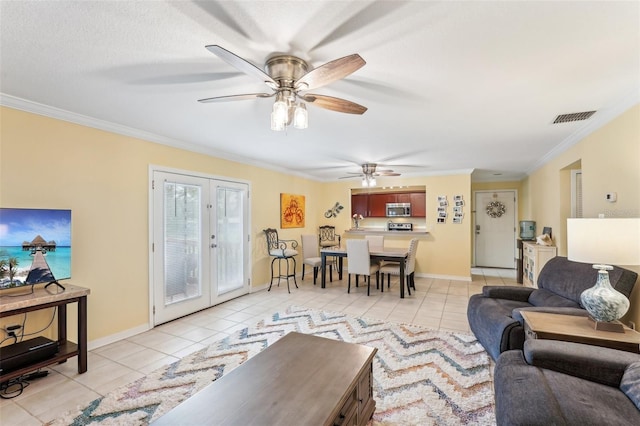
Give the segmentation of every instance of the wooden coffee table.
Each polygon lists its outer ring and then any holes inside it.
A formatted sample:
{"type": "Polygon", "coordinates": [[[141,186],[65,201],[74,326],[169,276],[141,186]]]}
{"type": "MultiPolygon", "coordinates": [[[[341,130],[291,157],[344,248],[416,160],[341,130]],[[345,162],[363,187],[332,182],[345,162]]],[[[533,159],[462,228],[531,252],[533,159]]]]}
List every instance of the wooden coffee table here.
{"type": "Polygon", "coordinates": [[[522,310],[522,315],[525,321],[524,325],[526,339],[533,338],[557,340],[588,344],[622,350],[630,352],[640,353],[640,333],[625,326],[623,333],[608,331],[595,330],[593,324],[588,317],[556,314],[522,310]]]}
{"type": "Polygon", "coordinates": [[[373,415],[376,405],[372,395],[372,362],[377,349],[365,346],[295,332],[291,332],[226,375],[217,380],[158,419],[153,425],[202,425],[206,424],[227,425],[282,425],[286,424],[309,425],[365,425],[373,415]]]}

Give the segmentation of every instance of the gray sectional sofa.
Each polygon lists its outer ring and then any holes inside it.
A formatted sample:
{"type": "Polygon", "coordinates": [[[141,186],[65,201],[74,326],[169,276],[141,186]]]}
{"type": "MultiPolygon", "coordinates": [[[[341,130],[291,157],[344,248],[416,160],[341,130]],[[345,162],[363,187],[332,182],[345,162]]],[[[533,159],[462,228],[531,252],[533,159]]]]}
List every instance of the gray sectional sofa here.
{"type": "Polygon", "coordinates": [[[640,425],[640,355],[613,349],[575,343],[546,340],[526,340],[523,350],[512,350],[502,353],[497,362],[494,376],[497,426],[540,425],[574,425],[578,426],[599,425],[640,425]]]}
{"type": "MultiPolygon", "coordinates": [[[[493,359],[497,360],[502,352],[513,349],[522,349],[525,338],[522,317],[519,312],[523,309],[585,316],[589,315],[580,304],[580,295],[584,290],[593,286],[596,282],[598,270],[593,269],[591,264],[570,261],[565,257],[554,257],[544,266],[538,278],[538,289],[519,286],[484,286],[482,294],[473,295],[468,302],[467,316],[471,330],[493,359]]],[[[610,282],[614,288],[629,297],[638,276],[635,272],[618,267],[609,272],[610,282]]]]}
{"type": "MultiPolygon", "coordinates": [[[[589,315],[580,304],[580,293],[595,284],[598,272],[590,264],[573,262],[564,257],[554,257],[543,267],[538,280],[538,289],[515,286],[484,286],[483,293],[470,297],[467,314],[471,330],[496,363],[494,377],[496,419],[499,426],[536,425],[640,425],[640,355],[602,347],[559,341],[536,339],[526,341],[521,310],[531,310],[585,316],[589,315]]],[[[635,272],[616,267],[609,274],[611,285],[629,298],[638,276],[635,272]]]]}

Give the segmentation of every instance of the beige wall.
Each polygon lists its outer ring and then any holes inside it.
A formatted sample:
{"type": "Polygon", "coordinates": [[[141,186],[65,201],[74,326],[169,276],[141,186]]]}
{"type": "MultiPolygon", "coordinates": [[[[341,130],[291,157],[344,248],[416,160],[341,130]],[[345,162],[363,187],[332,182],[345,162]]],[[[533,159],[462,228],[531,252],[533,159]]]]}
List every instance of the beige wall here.
{"type": "MultiPolygon", "coordinates": [[[[536,221],[540,230],[542,226],[552,226],[559,255],[566,256],[566,220],[570,215],[570,169],[581,168],[583,179],[583,217],[597,217],[601,212],[607,217],[640,217],[640,105],[636,105],[606,125],[591,134],[531,174],[522,184],[523,194],[526,198],[523,215],[527,216],[536,221]],[[610,203],[605,200],[606,192],[617,192],[617,203],[610,203]]],[[[631,308],[625,318],[631,320],[640,326],[640,284],[637,283],[631,298],[631,308]]],[[[639,271],[639,266],[627,268],[639,271]]]]}
{"type": "MultiPolygon", "coordinates": [[[[262,229],[269,227],[279,228],[279,194],[283,192],[305,195],[307,211],[306,227],[280,231],[280,237],[300,240],[301,233],[316,233],[320,224],[335,224],[341,231],[350,227],[350,188],[360,182],[321,183],[289,175],[153,143],[8,108],[2,108],[0,126],[0,207],[72,208],[72,236],[73,254],[71,283],[90,288],[89,307],[89,342],[147,327],[149,317],[148,228],[149,166],[153,165],[239,179],[250,183],[252,208],[251,223],[252,252],[251,257],[251,280],[253,288],[262,288],[269,280],[269,259],[266,254],[262,229]],[[345,208],[337,219],[327,220],[322,214],[339,200],[345,208]]],[[[468,225],[449,224],[436,226],[419,249],[418,273],[463,278],[470,278],[470,234],[468,225]]],[[[427,209],[433,218],[437,195],[462,195],[470,201],[470,175],[393,180],[397,184],[422,184],[427,186],[427,209]]],[[[26,332],[34,331],[50,318],[50,312],[29,314],[26,332]]],[[[74,309],[70,309],[70,326],[74,329],[74,309]]],[[[1,322],[16,322],[13,317],[1,322]]]]}
{"type": "MultiPolygon", "coordinates": [[[[397,185],[421,185],[426,187],[426,227],[428,235],[419,236],[418,252],[416,258],[416,275],[463,280],[470,280],[471,216],[470,198],[471,178],[470,173],[444,176],[377,178],[378,186],[397,185]],[[446,224],[438,224],[434,221],[437,214],[437,198],[441,195],[446,195],[448,200],[452,203],[454,195],[462,195],[468,204],[464,207],[465,216],[462,224],[453,224],[451,219],[453,216],[451,204],[448,209],[449,216],[446,224]]],[[[336,226],[338,232],[352,228],[350,201],[350,189],[360,186],[360,181],[356,179],[352,181],[329,183],[324,184],[323,193],[325,210],[339,201],[345,208],[336,219],[321,219],[322,223],[336,226]]],[[[385,246],[407,246],[410,237],[402,235],[394,236],[386,235],[385,246]]],[[[361,225],[366,228],[372,223],[378,226],[384,226],[386,219],[369,219],[365,218],[361,225]]],[[[358,238],[350,234],[347,238],[358,238]]]]}
{"type": "MultiPolygon", "coordinates": [[[[252,202],[251,233],[252,241],[251,278],[254,288],[261,288],[269,279],[269,260],[265,252],[261,230],[267,227],[279,227],[279,193],[284,192],[306,195],[307,215],[306,228],[280,231],[283,238],[298,238],[303,233],[315,233],[319,224],[333,224],[341,231],[350,228],[350,188],[358,186],[358,180],[322,183],[144,141],[3,107],[0,112],[0,207],[69,208],[73,210],[73,256],[72,283],[90,288],[92,293],[89,299],[89,342],[146,326],[149,318],[148,229],[148,165],[155,165],[250,181],[252,202]],[[345,208],[338,218],[326,219],[323,215],[338,200],[345,208]]],[[[565,221],[567,216],[567,172],[577,162],[582,165],[585,216],[594,216],[601,212],[614,216],[640,216],[640,195],[638,189],[640,178],[640,106],[636,106],[531,174],[519,187],[519,218],[535,220],[541,226],[552,226],[561,255],[566,255],[565,221]],[[618,202],[613,205],[604,201],[604,193],[613,191],[618,193],[618,202]]],[[[430,233],[420,240],[416,272],[424,275],[464,279],[470,276],[472,234],[471,206],[472,188],[470,174],[413,178],[401,177],[388,182],[380,179],[379,184],[425,185],[427,193],[427,225],[430,233]],[[434,224],[438,195],[446,195],[450,201],[454,195],[463,195],[466,202],[464,224],[434,224]]],[[[640,325],[640,284],[632,296],[632,307],[628,316],[640,325]]],[[[50,314],[29,314],[27,331],[36,329],[41,321],[48,321],[50,314]]],[[[474,189],[500,189],[500,184],[473,184],[474,189]]],[[[405,244],[401,236],[390,240],[391,245],[405,244]]]]}
{"type": "MultiPolygon", "coordinates": [[[[89,311],[89,341],[147,324],[149,316],[148,231],[149,164],[241,179],[250,181],[252,190],[251,236],[253,243],[251,265],[253,286],[260,286],[269,281],[269,265],[262,230],[267,227],[279,227],[279,193],[284,192],[306,195],[307,211],[318,211],[318,199],[314,195],[322,185],[308,180],[135,139],[11,109],[4,108],[2,112],[1,203],[2,207],[72,208],[72,283],[90,288],[89,311]]],[[[302,232],[316,233],[317,224],[316,215],[309,215],[304,229],[282,230],[281,237],[298,239],[302,232]]]]}

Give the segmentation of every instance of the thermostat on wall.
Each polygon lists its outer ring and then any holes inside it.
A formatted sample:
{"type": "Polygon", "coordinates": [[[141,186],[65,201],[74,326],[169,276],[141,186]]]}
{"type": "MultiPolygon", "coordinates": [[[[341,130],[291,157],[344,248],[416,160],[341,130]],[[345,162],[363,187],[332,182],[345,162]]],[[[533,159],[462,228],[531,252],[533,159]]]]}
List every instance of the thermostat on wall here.
{"type": "Polygon", "coordinates": [[[617,193],[613,192],[609,193],[606,193],[606,197],[605,195],[606,201],[611,202],[616,202],[617,198],[617,193]]]}

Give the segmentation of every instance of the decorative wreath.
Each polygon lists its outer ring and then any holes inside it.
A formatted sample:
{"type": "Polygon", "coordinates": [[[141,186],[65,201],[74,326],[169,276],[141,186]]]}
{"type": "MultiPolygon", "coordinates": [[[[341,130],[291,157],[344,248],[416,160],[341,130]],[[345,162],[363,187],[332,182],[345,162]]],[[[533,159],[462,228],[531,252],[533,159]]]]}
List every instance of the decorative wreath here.
{"type": "Polygon", "coordinates": [[[504,204],[498,201],[493,201],[488,204],[486,208],[486,212],[489,216],[493,218],[500,217],[506,212],[506,209],[504,204]]]}

